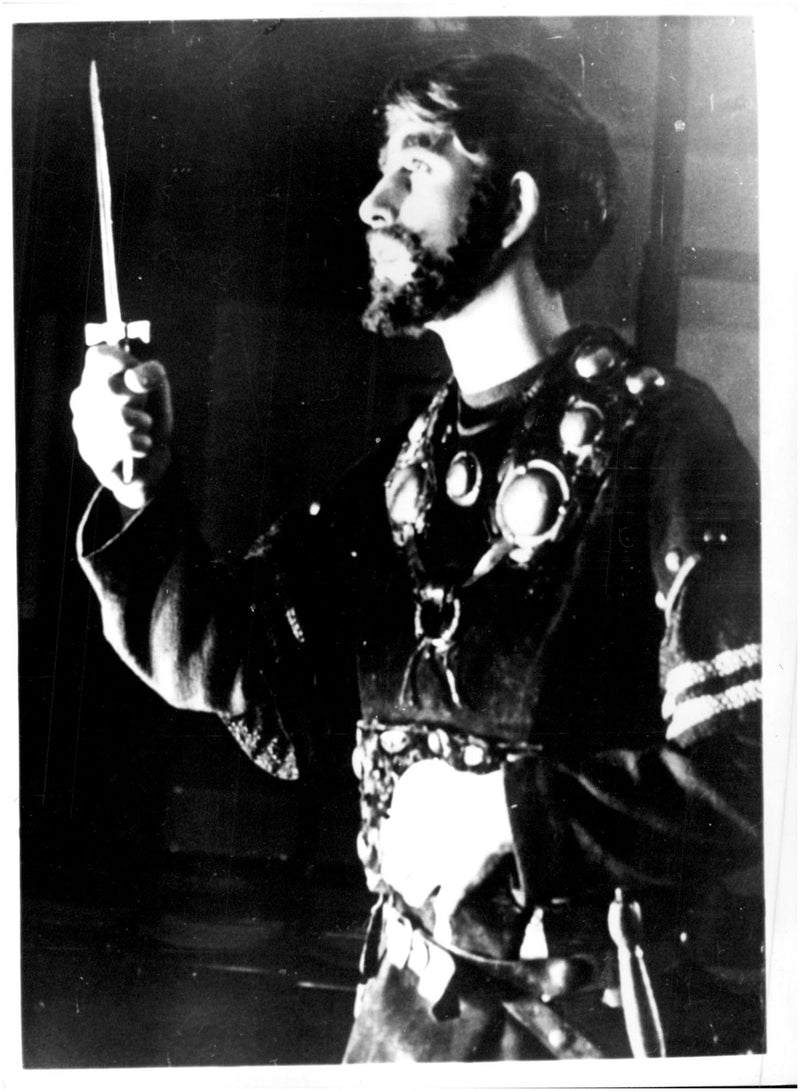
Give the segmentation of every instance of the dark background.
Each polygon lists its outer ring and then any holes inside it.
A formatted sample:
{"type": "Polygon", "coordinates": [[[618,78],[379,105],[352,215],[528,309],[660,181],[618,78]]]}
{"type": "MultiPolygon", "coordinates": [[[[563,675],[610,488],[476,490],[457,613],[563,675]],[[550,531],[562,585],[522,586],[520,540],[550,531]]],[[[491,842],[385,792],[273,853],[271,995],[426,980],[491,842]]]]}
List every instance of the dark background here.
{"type": "Polygon", "coordinates": [[[13,98],[23,934],[23,1014],[26,1064],[37,1066],[335,1061],[350,1005],[357,932],[367,905],[354,861],[355,784],[332,777],[329,799],[308,800],[301,786],[275,784],[247,761],[213,718],[174,712],[124,671],[102,641],[97,610],[75,560],[74,534],[94,484],[74,452],[67,400],[80,375],[84,322],[104,318],[88,88],[89,62],[98,62],[113,190],[118,269],[124,318],[150,318],[158,353],[170,369],[177,414],[176,450],[204,529],[217,550],[239,550],[286,505],[307,504],[351,463],[418,409],[448,369],[436,337],[385,343],[359,329],[368,273],[357,205],[376,180],[377,129],[371,106],[391,74],[467,49],[518,51],[560,70],[610,128],[623,163],[629,211],[613,245],[567,302],[573,318],[609,320],[664,367],[676,362],[710,381],[732,410],[745,441],[757,455],[757,321],[756,112],[752,22],[733,18],[378,19],[18,25],[14,34],[13,98]],[[186,993],[163,994],[164,981],[184,982],[186,993]],[[322,1010],[334,1021],[328,1034],[318,1030],[322,1010]],[[263,992],[236,991],[252,978],[263,992]],[[83,1009],[70,996],[87,989],[83,1009]],[[202,1000],[193,993],[201,966],[202,1000]],[[121,1028],[136,1026],[131,1045],[121,1028]]]}

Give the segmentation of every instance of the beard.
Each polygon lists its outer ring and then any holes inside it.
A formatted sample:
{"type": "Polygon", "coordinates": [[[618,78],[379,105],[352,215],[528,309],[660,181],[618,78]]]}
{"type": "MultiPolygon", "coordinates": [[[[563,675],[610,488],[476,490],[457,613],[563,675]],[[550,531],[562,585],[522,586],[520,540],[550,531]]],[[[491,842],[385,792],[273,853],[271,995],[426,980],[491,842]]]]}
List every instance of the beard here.
{"type": "Polygon", "coordinates": [[[505,228],[505,218],[495,206],[491,192],[476,186],[460,235],[445,254],[433,252],[419,235],[398,224],[369,231],[368,237],[374,239],[390,239],[401,245],[412,268],[411,276],[401,282],[377,275],[374,269],[370,284],[371,300],[362,317],[362,324],[367,330],[391,337],[404,335],[419,337],[429,322],[449,318],[474,300],[481,290],[491,283],[505,266],[511,254],[500,246],[505,228]]]}

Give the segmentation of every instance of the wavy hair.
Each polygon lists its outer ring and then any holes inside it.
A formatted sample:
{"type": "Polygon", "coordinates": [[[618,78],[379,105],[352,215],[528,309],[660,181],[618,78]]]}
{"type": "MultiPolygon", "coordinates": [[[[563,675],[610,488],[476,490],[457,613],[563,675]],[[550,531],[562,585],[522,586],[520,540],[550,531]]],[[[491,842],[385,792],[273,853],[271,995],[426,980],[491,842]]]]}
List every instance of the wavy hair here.
{"type": "Polygon", "coordinates": [[[528,171],[537,184],[541,202],[530,233],[538,273],[547,287],[558,291],[579,280],[611,237],[617,222],[621,189],[619,164],[605,127],[588,112],[579,97],[555,74],[515,53],[455,57],[390,83],[377,112],[385,114],[393,106],[415,113],[422,119],[449,127],[471,155],[486,157],[487,163],[477,174],[485,209],[493,207],[504,217],[511,216],[511,180],[517,171],[528,171]]]}

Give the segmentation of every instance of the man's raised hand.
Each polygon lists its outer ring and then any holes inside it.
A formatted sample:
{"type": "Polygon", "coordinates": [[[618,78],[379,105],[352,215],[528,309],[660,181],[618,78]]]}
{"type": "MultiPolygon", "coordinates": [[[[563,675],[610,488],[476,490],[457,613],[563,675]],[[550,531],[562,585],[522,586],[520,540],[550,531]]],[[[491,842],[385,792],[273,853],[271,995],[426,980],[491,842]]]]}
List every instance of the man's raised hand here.
{"type": "Polygon", "coordinates": [[[155,360],[137,363],[128,352],[118,346],[98,345],[87,350],[80,385],[73,391],[70,401],[73,417],[73,426],[81,456],[93,471],[99,482],[110,490],[124,507],[137,510],[151,498],[170,462],[170,440],[172,429],[172,412],[169,382],[163,366],[155,360]],[[123,465],[133,459],[133,477],[129,483],[123,479],[123,465]]]}

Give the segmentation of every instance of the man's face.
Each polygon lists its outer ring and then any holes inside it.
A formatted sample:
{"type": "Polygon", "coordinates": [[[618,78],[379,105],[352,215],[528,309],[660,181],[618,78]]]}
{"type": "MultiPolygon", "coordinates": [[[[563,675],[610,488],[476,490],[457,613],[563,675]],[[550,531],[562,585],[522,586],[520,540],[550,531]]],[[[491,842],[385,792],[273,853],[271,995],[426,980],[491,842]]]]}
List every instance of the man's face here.
{"type": "Polygon", "coordinates": [[[452,130],[420,119],[414,112],[392,106],[387,112],[387,139],[379,158],[381,178],[359,208],[362,220],[371,228],[367,236],[372,268],[372,299],[362,319],[366,328],[389,335],[404,333],[419,334],[429,322],[451,316],[473,299],[490,278],[503,233],[497,217],[475,215],[480,190],[475,181],[482,163],[464,150],[452,130]]]}

